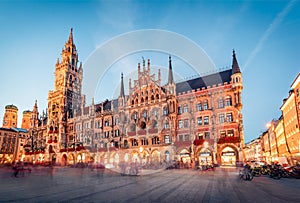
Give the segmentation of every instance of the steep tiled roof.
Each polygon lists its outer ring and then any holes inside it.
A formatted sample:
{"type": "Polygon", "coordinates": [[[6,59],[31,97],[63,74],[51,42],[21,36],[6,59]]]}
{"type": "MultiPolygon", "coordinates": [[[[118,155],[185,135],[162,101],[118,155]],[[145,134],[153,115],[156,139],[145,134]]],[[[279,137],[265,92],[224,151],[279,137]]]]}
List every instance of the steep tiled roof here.
{"type": "Polygon", "coordinates": [[[95,104],[95,112],[102,112],[101,105],[101,103],[97,104],[95,104]]]}
{"type": "Polygon", "coordinates": [[[186,92],[191,90],[195,90],[199,88],[202,89],[204,86],[205,88],[208,86],[219,85],[217,84],[226,82],[229,84],[231,80],[232,70],[230,69],[228,70],[227,70],[209,75],[204,76],[182,82],[176,84],[176,90],[177,94],[179,93],[186,92]]]}
{"type": "Polygon", "coordinates": [[[233,54],[232,69],[232,74],[239,73],[241,72],[236,58],[235,50],[233,50],[233,54]]]}
{"type": "Polygon", "coordinates": [[[103,107],[105,112],[105,110],[111,110],[111,101],[106,100],[108,101],[104,102],[103,106],[105,107],[103,107]]]}

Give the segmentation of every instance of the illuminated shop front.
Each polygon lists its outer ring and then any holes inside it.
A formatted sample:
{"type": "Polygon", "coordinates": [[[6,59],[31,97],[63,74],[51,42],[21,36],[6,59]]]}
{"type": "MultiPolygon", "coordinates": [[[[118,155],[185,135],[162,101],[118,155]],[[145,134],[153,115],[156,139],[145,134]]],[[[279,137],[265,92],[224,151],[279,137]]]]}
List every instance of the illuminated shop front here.
{"type": "Polygon", "coordinates": [[[180,156],[180,161],[184,163],[190,163],[191,161],[190,154],[188,150],[187,149],[183,149],[182,151],[181,149],[180,156]]]}
{"type": "Polygon", "coordinates": [[[203,150],[202,148],[199,154],[199,164],[202,165],[212,165],[213,161],[212,163],[212,153],[207,149],[203,148],[203,150]]]}
{"type": "Polygon", "coordinates": [[[236,165],[236,157],[237,155],[234,149],[230,147],[226,147],[222,150],[221,157],[221,164],[224,165],[236,165]]]}

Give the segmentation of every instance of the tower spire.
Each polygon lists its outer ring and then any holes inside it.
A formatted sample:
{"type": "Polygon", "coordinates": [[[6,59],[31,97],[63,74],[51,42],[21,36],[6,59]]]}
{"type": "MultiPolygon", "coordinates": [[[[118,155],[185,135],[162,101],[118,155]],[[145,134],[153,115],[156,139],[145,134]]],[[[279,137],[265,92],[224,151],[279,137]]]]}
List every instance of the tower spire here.
{"type": "Polygon", "coordinates": [[[169,71],[168,80],[168,84],[170,84],[174,83],[173,76],[172,65],[171,56],[169,56],[169,71]]]}
{"type": "Polygon", "coordinates": [[[68,42],[73,44],[73,34],[72,31],[73,33],[73,28],[71,28],[69,37],[68,42]]]}
{"type": "Polygon", "coordinates": [[[232,57],[233,55],[232,68],[232,74],[239,73],[241,72],[236,58],[235,50],[233,48],[233,53],[232,57]]]}
{"type": "Polygon", "coordinates": [[[124,89],[123,77],[123,73],[121,73],[121,84],[120,93],[120,97],[124,97],[125,96],[124,89]]]}

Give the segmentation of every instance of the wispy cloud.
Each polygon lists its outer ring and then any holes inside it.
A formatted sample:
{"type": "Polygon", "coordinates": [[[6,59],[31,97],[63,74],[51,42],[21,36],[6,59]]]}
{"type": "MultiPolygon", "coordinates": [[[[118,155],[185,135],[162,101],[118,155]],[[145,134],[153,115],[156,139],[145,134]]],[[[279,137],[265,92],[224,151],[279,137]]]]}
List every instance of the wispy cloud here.
{"type": "Polygon", "coordinates": [[[285,17],[289,12],[293,6],[295,4],[296,0],[291,0],[285,8],[280,12],[269,26],[260,39],[258,43],[251,53],[250,54],[250,55],[246,61],[245,65],[243,66],[245,70],[255,57],[257,54],[262,48],[264,44],[269,37],[276,29],[281,23],[285,17]]]}
{"type": "Polygon", "coordinates": [[[136,17],[136,13],[137,9],[136,10],[136,5],[130,1],[123,2],[119,2],[118,1],[119,6],[114,5],[118,2],[116,2],[112,1],[112,2],[103,1],[105,2],[101,2],[99,7],[98,14],[100,22],[112,28],[120,31],[129,30],[134,28],[134,22],[136,17]]]}

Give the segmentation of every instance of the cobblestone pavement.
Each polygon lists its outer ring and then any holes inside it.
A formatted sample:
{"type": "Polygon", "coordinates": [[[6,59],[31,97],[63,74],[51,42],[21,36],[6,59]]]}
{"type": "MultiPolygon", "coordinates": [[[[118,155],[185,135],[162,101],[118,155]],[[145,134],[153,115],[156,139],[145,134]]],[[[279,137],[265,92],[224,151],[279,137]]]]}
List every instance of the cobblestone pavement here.
{"type": "Polygon", "coordinates": [[[24,177],[11,177],[11,170],[1,168],[0,171],[0,202],[106,202],[190,202],[285,202],[300,202],[300,179],[285,179],[275,180],[266,176],[256,177],[251,181],[245,181],[238,179],[238,169],[232,168],[217,168],[216,171],[209,171],[205,172],[192,170],[166,170],[147,175],[139,176],[121,176],[120,174],[107,170],[105,172],[87,169],[69,168],[34,168],[31,174],[25,174],[24,177]]]}

